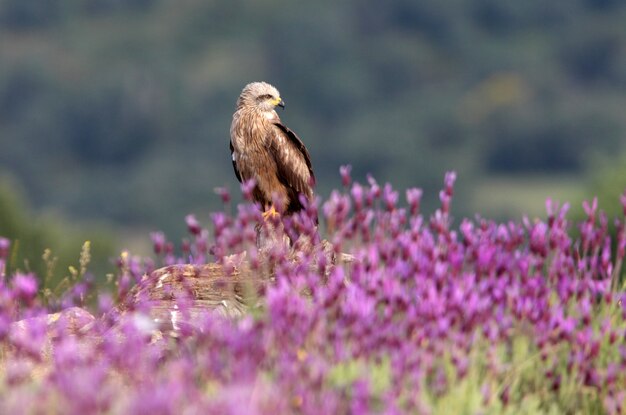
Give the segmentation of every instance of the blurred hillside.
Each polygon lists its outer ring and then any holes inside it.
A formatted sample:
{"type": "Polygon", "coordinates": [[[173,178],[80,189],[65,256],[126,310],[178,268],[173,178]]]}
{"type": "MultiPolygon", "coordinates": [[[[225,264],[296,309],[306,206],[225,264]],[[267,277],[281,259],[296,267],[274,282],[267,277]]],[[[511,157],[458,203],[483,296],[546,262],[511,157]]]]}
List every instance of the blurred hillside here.
{"type": "Polygon", "coordinates": [[[298,3],[275,0],[55,0],[0,0],[0,175],[12,176],[37,209],[57,209],[75,218],[109,220],[127,228],[162,229],[173,235],[183,233],[182,217],[189,212],[204,214],[219,205],[212,188],[225,185],[238,192],[228,153],[229,128],[235,101],[242,87],[250,81],[265,80],[278,86],[287,105],[280,117],[302,137],[311,152],[322,195],[340,184],[338,166],[351,163],[355,179],[363,181],[367,172],[398,187],[424,187],[429,207],[435,204],[445,170],[459,171],[458,214],[469,214],[484,209],[495,216],[519,213],[519,209],[542,212],[544,198],[556,192],[562,198],[577,197],[598,161],[623,152],[626,133],[626,2],[615,0],[524,1],[398,0],[389,2],[354,0],[298,3]]]}

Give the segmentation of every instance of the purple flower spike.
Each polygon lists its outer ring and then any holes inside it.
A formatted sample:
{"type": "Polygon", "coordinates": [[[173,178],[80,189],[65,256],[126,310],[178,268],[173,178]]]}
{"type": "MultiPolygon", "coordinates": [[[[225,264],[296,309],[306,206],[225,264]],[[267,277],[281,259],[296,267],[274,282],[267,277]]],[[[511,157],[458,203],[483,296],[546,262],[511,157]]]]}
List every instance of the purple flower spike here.
{"type": "Polygon", "coordinates": [[[5,259],[8,257],[11,243],[9,239],[2,237],[0,237],[0,260],[5,259]]]}
{"type": "MultiPolygon", "coordinates": [[[[626,295],[621,268],[626,249],[625,218],[615,219],[615,233],[595,200],[586,203],[582,224],[571,224],[567,218],[568,205],[549,200],[546,204],[547,217],[502,223],[478,217],[453,220],[450,212],[456,175],[448,172],[439,196],[443,205],[427,218],[420,213],[422,190],[413,188],[406,190],[406,209],[389,183],[381,186],[370,176],[363,185],[352,181],[349,165],[340,169],[344,189],[332,191],[327,201],[301,199],[302,211],[276,219],[294,243],[257,248],[257,229],[266,226],[259,204],[243,203],[211,214],[211,234],[190,214],[185,220],[192,235],[176,246],[160,232],[150,234],[159,265],[181,264],[152,273],[156,261],[122,253],[116,278],[117,293],[88,297],[95,282],[88,273],[73,283],[60,298],[50,298],[47,291],[38,302],[36,276],[18,272],[0,279],[0,413],[44,413],[54,408],[65,413],[243,413],[266,414],[299,413],[436,413],[458,399],[459,386],[470,395],[468,412],[522,412],[529,396],[570,413],[582,406],[612,413],[623,413],[626,379],[626,295]],[[85,309],[92,306],[97,316],[77,317],[63,308],[76,304],[78,298],[85,309]],[[571,384],[588,389],[574,401],[569,400],[571,384]],[[226,278],[213,279],[212,260],[217,262],[226,278]],[[263,283],[241,284],[258,274],[263,283]],[[315,226],[319,209],[323,225],[315,226]],[[44,376],[35,376],[43,363],[44,376]]],[[[11,244],[0,237],[0,273],[11,244]]],[[[241,185],[250,200],[254,181],[241,185]]],[[[231,200],[224,189],[215,189],[225,204],[231,200]]],[[[626,207],[626,192],[619,201],[626,207]]]]}
{"type": "Polygon", "coordinates": [[[346,188],[351,184],[352,180],[350,174],[352,169],[352,165],[342,165],[344,166],[340,166],[340,173],[342,180],[342,186],[346,188]]]}
{"type": "Polygon", "coordinates": [[[452,196],[453,194],[453,190],[455,182],[457,177],[456,172],[452,171],[451,172],[447,172],[445,175],[444,182],[444,189],[447,195],[452,196]]]}
{"type": "Polygon", "coordinates": [[[154,232],[150,234],[150,235],[153,245],[153,249],[156,255],[158,255],[162,254],[165,250],[166,240],[165,236],[163,232],[154,232]]]}
{"type": "Polygon", "coordinates": [[[383,189],[383,201],[385,202],[385,206],[388,211],[393,211],[396,207],[398,199],[398,192],[394,191],[392,187],[389,183],[386,183],[383,189]]]}
{"type": "Polygon", "coordinates": [[[598,205],[598,200],[596,196],[592,201],[591,205],[587,200],[583,201],[582,205],[585,212],[589,219],[591,219],[595,217],[597,211],[598,205]]]}
{"type": "Polygon", "coordinates": [[[252,193],[256,186],[256,182],[253,178],[242,183],[241,184],[241,189],[244,199],[248,201],[252,201],[253,200],[252,193]]]}
{"type": "Polygon", "coordinates": [[[185,217],[185,219],[188,229],[189,232],[194,235],[199,235],[201,231],[201,227],[195,216],[196,215],[190,214],[185,217]]]}
{"type": "Polygon", "coordinates": [[[419,212],[420,208],[421,200],[423,192],[422,189],[416,188],[410,188],[406,190],[406,198],[409,205],[410,209],[411,216],[415,216],[419,212]]]}
{"type": "Polygon", "coordinates": [[[361,210],[363,206],[363,202],[364,192],[363,188],[360,184],[356,183],[354,183],[352,187],[350,192],[353,200],[354,202],[355,208],[358,212],[359,211],[361,210]]]}
{"type": "Polygon", "coordinates": [[[215,193],[219,195],[222,201],[222,203],[227,204],[230,202],[231,198],[230,193],[227,188],[223,187],[218,187],[214,189],[215,193]]]}
{"type": "Polygon", "coordinates": [[[547,242],[547,225],[543,222],[537,222],[533,227],[530,234],[530,247],[533,252],[542,256],[546,256],[548,251],[547,242]]]}
{"type": "Polygon", "coordinates": [[[98,295],[98,311],[103,314],[104,314],[108,313],[112,308],[113,310],[114,304],[113,299],[110,294],[106,293],[105,293],[98,295]]]}
{"type": "Polygon", "coordinates": [[[36,277],[32,274],[18,274],[13,277],[12,283],[15,296],[21,300],[28,303],[33,300],[37,293],[38,285],[36,277]]]}

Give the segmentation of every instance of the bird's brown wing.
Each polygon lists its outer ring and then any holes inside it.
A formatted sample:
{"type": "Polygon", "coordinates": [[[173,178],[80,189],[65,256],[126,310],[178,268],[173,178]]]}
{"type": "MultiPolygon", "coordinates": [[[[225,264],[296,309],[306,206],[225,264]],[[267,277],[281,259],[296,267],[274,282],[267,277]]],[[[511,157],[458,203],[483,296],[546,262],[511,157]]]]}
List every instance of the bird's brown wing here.
{"type": "Polygon", "coordinates": [[[289,210],[298,210],[302,207],[297,196],[301,193],[308,197],[312,196],[315,183],[315,178],[310,159],[309,153],[300,138],[291,130],[281,123],[274,123],[274,128],[272,128],[268,142],[269,150],[276,163],[278,179],[285,185],[289,191],[290,206],[289,210]]]}
{"type": "Polygon", "coordinates": [[[242,179],[241,174],[238,168],[235,160],[234,149],[232,142],[231,140],[230,145],[231,159],[236,176],[239,182],[242,182],[242,179]]]}

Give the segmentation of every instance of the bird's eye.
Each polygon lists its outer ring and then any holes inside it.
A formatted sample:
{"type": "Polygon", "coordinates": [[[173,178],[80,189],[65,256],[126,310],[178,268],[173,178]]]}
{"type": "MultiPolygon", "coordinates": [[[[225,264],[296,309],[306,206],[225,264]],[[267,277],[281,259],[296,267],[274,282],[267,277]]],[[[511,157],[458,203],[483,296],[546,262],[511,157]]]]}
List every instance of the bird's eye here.
{"type": "Polygon", "coordinates": [[[259,95],[259,100],[265,100],[270,99],[273,97],[269,94],[265,94],[260,96],[259,95]]]}

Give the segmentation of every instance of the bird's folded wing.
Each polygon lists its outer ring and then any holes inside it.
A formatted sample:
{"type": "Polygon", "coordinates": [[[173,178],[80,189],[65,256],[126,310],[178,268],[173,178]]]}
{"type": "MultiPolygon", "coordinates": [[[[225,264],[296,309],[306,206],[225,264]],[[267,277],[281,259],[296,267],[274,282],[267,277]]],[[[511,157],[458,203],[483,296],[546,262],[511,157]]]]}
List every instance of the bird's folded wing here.
{"type": "Polygon", "coordinates": [[[308,196],[312,195],[312,188],[315,183],[315,179],[311,164],[309,153],[300,139],[292,130],[280,123],[274,123],[275,128],[271,129],[270,136],[267,141],[269,149],[276,163],[279,180],[295,190],[308,196]]]}

